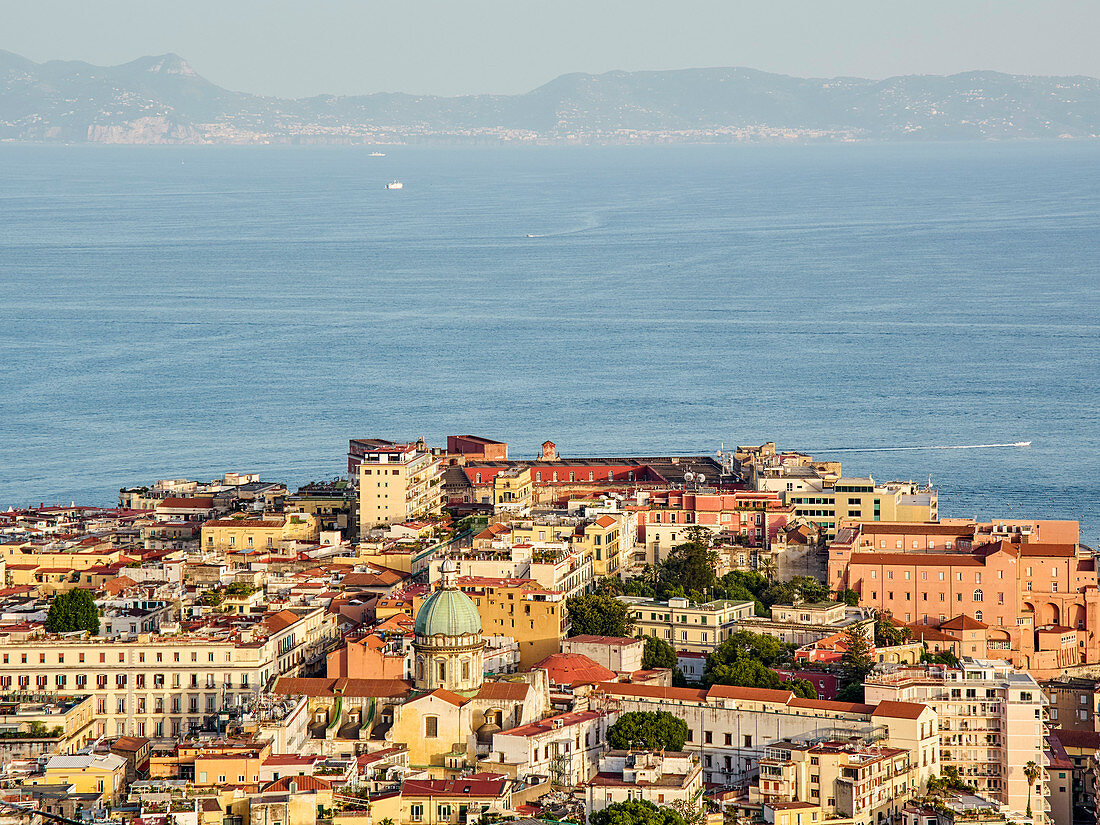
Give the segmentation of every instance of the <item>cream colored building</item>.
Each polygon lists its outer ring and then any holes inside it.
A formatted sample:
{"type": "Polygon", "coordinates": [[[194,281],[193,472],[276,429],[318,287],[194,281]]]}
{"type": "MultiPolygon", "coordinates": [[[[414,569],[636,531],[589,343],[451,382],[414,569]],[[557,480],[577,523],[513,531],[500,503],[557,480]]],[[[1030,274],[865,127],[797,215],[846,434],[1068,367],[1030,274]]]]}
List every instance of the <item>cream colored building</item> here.
{"type": "Polygon", "coordinates": [[[765,746],[758,779],[750,788],[749,804],[802,802],[821,806],[826,819],[845,818],[858,825],[876,825],[899,814],[906,802],[916,795],[922,783],[919,764],[914,761],[914,754],[906,749],[850,740],[832,741],[826,737],[819,740],[782,740],[765,746]]]}
{"type": "Polygon", "coordinates": [[[258,518],[233,517],[206,521],[201,526],[201,543],[204,550],[212,552],[247,552],[253,550],[277,550],[299,541],[316,541],[319,536],[319,521],[317,516],[306,513],[270,513],[258,518]]]}
{"type": "Polygon", "coordinates": [[[928,776],[935,774],[938,743],[935,711],[924,704],[886,701],[875,704],[859,704],[797,698],[790,691],[715,685],[706,690],[605,682],[597,686],[604,703],[602,707],[615,714],[636,711],[667,711],[685,720],[688,726],[688,739],[683,749],[700,753],[704,782],[728,785],[743,783],[755,775],[766,744],[781,739],[819,735],[825,729],[835,736],[861,736],[913,753],[912,761],[918,766],[918,781],[922,790],[928,776]]]}
{"type": "Polygon", "coordinates": [[[358,468],[360,535],[374,527],[439,515],[442,510],[443,497],[441,484],[443,467],[442,457],[429,451],[423,442],[399,444],[381,441],[371,441],[369,446],[364,449],[358,468]]]}
{"type": "Polygon", "coordinates": [[[304,668],[321,660],[340,635],[334,616],[319,608],[275,613],[245,630],[215,624],[187,634],[138,634],[131,638],[48,636],[21,642],[0,635],[0,691],[49,694],[89,693],[94,703],[94,736],[130,735],[155,738],[183,735],[226,707],[246,704],[268,689],[277,676],[298,674],[304,668]]]}
{"type": "Polygon", "coordinates": [[[718,600],[700,604],[691,602],[685,598],[675,598],[662,602],[641,597],[621,596],[619,600],[626,603],[635,621],[635,631],[638,635],[658,637],[668,642],[678,651],[711,653],[732,633],[739,629],[738,624],[754,615],[755,605],[749,601],[718,600]]]}
{"type": "Polygon", "coordinates": [[[613,750],[600,757],[597,775],[586,784],[586,813],[589,817],[613,804],[629,801],[645,800],[661,807],[668,807],[676,803],[685,803],[700,807],[703,787],[703,774],[698,755],[692,752],[652,752],[613,750]]]}
{"type": "MultiPolygon", "coordinates": [[[[865,685],[865,697],[868,702],[891,700],[923,703],[935,708],[938,716],[940,758],[943,766],[957,766],[963,780],[976,786],[979,793],[1006,804],[1011,811],[1022,814],[1028,805],[1028,782],[1024,774],[1024,765],[1031,760],[1042,766],[1046,764],[1045,720],[1047,700],[1037,682],[1028,673],[1015,671],[1007,662],[963,658],[958,668],[939,666],[890,668],[869,678],[865,685]]],[[[1046,801],[1047,775],[1044,769],[1031,793],[1033,810],[1041,815],[1048,805],[1046,801]]]]}

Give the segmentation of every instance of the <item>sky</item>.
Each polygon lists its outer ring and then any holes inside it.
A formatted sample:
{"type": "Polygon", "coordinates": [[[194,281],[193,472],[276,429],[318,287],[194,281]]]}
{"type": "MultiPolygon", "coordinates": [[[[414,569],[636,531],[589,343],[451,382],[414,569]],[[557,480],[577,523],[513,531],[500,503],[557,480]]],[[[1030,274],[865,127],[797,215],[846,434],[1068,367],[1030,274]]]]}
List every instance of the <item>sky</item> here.
{"type": "Polygon", "coordinates": [[[176,52],[211,82],[239,91],[288,97],[397,91],[425,94],[523,93],[564,73],[739,66],[799,76],[857,76],[879,78],[900,74],[941,74],[980,69],[1026,74],[1100,75],[1100,51],[1094,44],[1100,29],[1100,1],[1079,0],[709,0],[281,0],[0,0],[0,47],[34,60],[77,59],[101,65],[119,64],[145,55],[176,52]]]}

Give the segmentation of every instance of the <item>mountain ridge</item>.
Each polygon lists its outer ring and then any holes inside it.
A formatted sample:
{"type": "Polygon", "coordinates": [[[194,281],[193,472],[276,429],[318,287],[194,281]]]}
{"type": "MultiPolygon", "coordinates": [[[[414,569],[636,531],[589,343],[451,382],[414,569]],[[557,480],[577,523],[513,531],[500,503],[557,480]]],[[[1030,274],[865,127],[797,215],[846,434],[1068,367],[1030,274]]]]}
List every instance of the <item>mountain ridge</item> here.
{"type": "Polygon", "coordinates": [[[1100,137],[1100,80],[1086,76],[1037,76],[978,70],[945,75],[901,75],[879,80],[858,77],[802,78],[743,67],[722,67],[564,74],[519,95],[481,94],[450,97],[399,92],[281,98],[227,90],[199,74],[183,57],[174,53],[144,56],[117,66],[98,66],[82,61],[53,60],[37,63],[10,51],[0,50],[0,140],[129,143],[381,143],[427,141],[554,143],[801,141],[1088,138],[1100,137]]]}

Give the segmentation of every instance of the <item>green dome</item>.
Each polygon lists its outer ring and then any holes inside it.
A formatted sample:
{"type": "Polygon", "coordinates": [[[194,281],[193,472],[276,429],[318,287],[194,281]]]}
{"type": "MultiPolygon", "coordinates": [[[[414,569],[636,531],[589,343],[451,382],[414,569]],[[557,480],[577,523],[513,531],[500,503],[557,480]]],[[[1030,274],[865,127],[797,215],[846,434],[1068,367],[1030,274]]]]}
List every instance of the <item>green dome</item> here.
{"type": "Polygon", "coordinates": [[[454,636],[480,634],[482,630],[481,617],[473,600],[458,589],[446,587],[435,591],[425,600],[417,614],[414,624],[414,633],[423,636],[431,636],[439,634],[454,636]]]}

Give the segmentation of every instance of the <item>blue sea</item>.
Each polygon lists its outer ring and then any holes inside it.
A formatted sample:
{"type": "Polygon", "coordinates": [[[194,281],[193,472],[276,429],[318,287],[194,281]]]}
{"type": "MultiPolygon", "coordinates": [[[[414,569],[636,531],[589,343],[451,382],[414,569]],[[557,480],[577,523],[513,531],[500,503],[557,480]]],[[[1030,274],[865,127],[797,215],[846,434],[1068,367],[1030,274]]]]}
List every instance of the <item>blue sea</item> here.
{"type": "Polygon", "coordinates": [[[846,474],[934,481],[944,516],[1079,518],[1085,543],[1100,542],[1100,143],[973,144],[503,149],[388,148],[383,159],[358,148],[0,146],[0,508],[47,502],[113,504],[119,487],[170,477],[212,478],[229,469],[295,484],[342,473],[349,436],[423,437],[440,444],[448,433],[476,433],[508,441],[513,456],[531,456],[548,437],[563,455],[701,453],[764,440],[843,460],[846,474]],[[1031,447],[840,452],[840,448],[954,447],[1032,441],[1031,447]]]}

